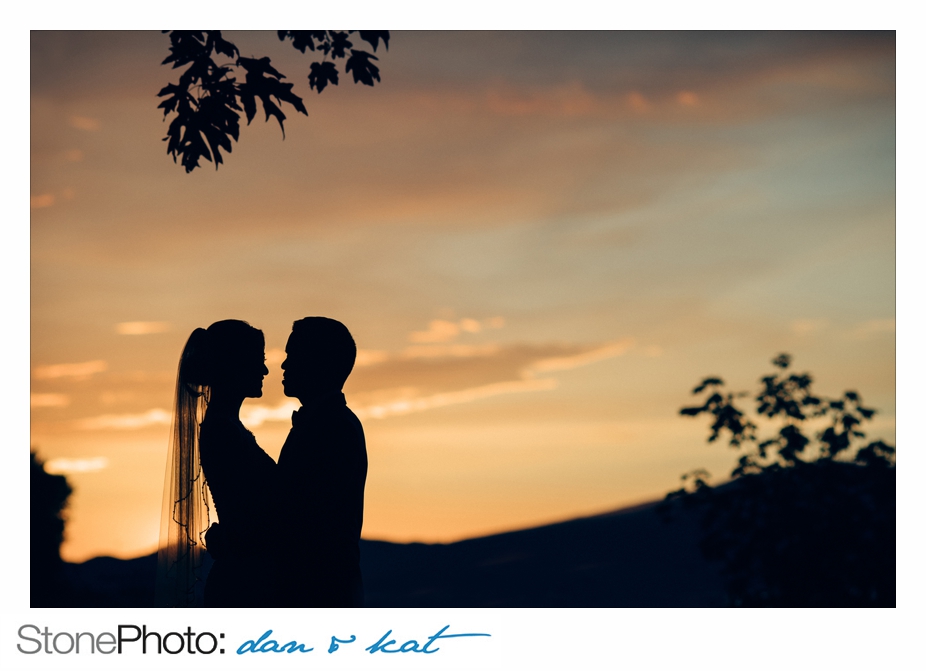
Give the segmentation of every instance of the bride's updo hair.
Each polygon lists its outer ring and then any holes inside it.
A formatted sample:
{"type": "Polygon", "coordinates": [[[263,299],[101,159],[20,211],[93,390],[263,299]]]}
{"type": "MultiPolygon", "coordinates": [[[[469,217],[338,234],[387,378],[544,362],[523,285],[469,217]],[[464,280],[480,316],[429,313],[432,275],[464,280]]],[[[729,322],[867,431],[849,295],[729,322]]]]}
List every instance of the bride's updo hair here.
{"type": "Polygon", "coordinates": [[[188,340],[181,356],[179,375],[181,381],[195,387],[210,387],[233,371],[242,356],[258,347],[263,350],[264,338],[262,331],[241,320],[224,320],[212,324],[208,329],[198,328],[193,331],[188,340]]]}

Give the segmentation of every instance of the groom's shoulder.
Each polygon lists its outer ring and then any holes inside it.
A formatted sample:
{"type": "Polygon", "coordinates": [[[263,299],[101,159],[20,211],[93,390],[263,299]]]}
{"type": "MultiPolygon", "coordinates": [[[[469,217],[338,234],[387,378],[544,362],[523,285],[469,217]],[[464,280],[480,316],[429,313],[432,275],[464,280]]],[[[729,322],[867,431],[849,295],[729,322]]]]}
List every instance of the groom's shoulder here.
{"type": "Polygon", "coordinates": [[[363,439],[363,428],[360,420],[345,404],[316,414],[309,415],[303,421],[294,421],[286,442],[311,442],[322,436],[326,436],[343,438],[357,436],[363,439]]]}

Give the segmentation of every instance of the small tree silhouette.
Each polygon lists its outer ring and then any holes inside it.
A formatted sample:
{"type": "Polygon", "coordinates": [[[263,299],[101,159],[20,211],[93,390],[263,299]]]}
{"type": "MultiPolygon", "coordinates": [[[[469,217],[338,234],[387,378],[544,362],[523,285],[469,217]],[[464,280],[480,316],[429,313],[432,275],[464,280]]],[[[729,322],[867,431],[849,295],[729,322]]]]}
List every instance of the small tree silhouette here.
{"type": "Polygon", "coordinates": [[[739,458],[729,483],[714,487],[708,484],[709,474],[701,468],[683,476],[684,487],[667,495],[667,502],[678,499],[702,512],[702,553],[722,564],[732,606],[895,606],[896,510],[895,448],[878,439],[858,447],[866,436],[860,427],[875,415],[875,410],[864,406],[858,392],[848,391],[835,400],[814,395],[810,374],[787,374],[792,358],[783,353],[771,361],[778,371],[760,379],[761,387],[755,398],[757,418],[755,422],[734,404],[749,393],[726,393],[721,378],[707,377],[692,392],[704,396],[703,404],[681,408],[682,416],[710,415],[713,419],[708,443],[726,435],[732,448],[755,447],[739,458]],[[758,422],[768,420],[781,423],[773,435],[760,440],[758,422]],[[819,423],[823,428],[811,434],[808,424],[819,423]]]}
{"type": "MultiPolygon", "coordinates": [[[[164,110],[164,117],[174,114],[165,139],[168,143],[167,152],[175,161],[179,158],[187,173],[198,167],[200,158],[215,162],[216,170],[223,161],[220,150],[231,153],[233,140],[238,142],[240,113],[243,109],[249,125],[255,115],[257,100],[261,102],[267,121],[273,116],[278,122],[282,130],[286,116],[280,107],[285,102],[304,115],[308,114],[301,97],[292,92],[293,84],[282,82],[285,76],[272,67],[270,57],[252,58],[241,57],[237,46],[222,37],[221,31],[163,31],[170,36],[170,54],[161,64],[173,63],[173,68],[188,66],[176,84],[167,84],[157,95],[166,98],[158,107],[164,110]],[[213,57],[224,56],[233,61],[219,65],[213,57]],[[235,69],[244,73],[244,82],[236,78],[235,69]]],[[[372,86],[380,80],[379,69],[373,62],[377,57],[356,47],[349,39],[355,32],[376,51],[381,40],[388,50],[389,31],[277,31],[280,41],[291,40],[294,47],[304,53],[308,50],[321,53],[324,60],[311,63],[308,78],[310,88],[320,93],[330,84],[339,85],[337,60],[344,59],[344,72],[352,74],[354,82],[372,86]]]]}
{"type": "Polygon", "coordinates": [[[63,570],[63,564],[60,554],[60,546],[63,541],[65,524],[62,514],[72,490],[64,476],[49,474],[33,449],[30,453],[30,602],[32,607],[47,607],[67,605],[69,593],[63,570]]]}

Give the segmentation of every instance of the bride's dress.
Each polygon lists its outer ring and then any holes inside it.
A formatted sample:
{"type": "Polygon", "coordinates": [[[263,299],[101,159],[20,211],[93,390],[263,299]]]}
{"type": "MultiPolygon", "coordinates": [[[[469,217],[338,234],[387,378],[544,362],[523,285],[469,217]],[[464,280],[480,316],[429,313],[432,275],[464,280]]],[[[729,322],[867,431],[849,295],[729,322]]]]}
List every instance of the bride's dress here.
{"type": "Polygon", "coordinates": [[[245,428],[237,418],[209,416],[208,410],[200,428],[200,455],[202,470],[209,488],[219,520],[219,528],[211,530],[206,537],[208,549],[215,560],[206,581],[204,599],[205,607],[249,607],[272,606],[276,598],[274,543],[277,537],[276,474],[276,462],[258,446],[252,433],[245,428]]]}

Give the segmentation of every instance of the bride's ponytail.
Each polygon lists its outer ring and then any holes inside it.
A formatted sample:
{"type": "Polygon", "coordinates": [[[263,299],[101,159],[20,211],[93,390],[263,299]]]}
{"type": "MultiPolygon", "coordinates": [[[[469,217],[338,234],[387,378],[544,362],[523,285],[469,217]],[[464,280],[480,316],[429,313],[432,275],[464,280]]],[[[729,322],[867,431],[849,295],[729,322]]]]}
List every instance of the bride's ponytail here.
{"type": "Polygon", "coordinates": [[[189,337],[181,355],[178,373],[179,380],[193,387],[207,386],[210,382],[211,372],[211,359],[214,358],[209,346],[209,334],[207,330],[202,328],[196,328],[189,337]]]}
{"type": "Polygon", "coordinates": [[[171,444],[164,490],[158,560],[158,573],[155,598],[157,607],[187,607],[197,605],[203,578],[201,574],[204,546],[202,538],[209,525],[209,516],[206,487],[200,464],[198,435],[200,423],[208,400],[212,353],[209,344],[209,334],[205,329],[197,328],[192,332],[181,354],[178,370],[171,444]]]}
{"type": "Polygon", "coordinates": [[[199,428],[209,402],[211,386],[219,383],[227,369],[240,357],[242,347],[258,343],[263,349],[264,337],[262,332],[242,320],[225,320],[213,323],[208,329],[196,328],[191,334],[182,351],[178,368],[171,444],[164,490],[158,558],[158,575],[156,587],[156,605],[160,607],[184,607],[200,605],[203,585],[202,566],[205,547],[204,536],[209,526],[208,491],[200,463],[199,428]]]}

